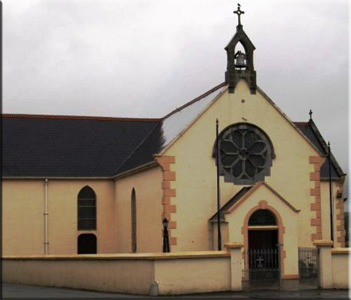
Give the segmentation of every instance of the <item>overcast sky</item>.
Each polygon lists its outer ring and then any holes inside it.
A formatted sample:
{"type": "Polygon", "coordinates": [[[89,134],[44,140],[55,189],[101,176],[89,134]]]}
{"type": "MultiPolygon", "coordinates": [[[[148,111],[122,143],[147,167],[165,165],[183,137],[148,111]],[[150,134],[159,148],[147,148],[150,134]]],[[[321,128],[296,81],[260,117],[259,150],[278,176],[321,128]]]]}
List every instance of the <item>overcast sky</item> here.
{"type": "MultiPolygon", "coordinates": [[[[237,7],[237,1],[221,0],[34,0],[3,0],[3,112],[9,113],[110,116],[119,117],[160,117],[224,81],[224,74],[226,67],[226,54],[224,48],[235,33],[238,17],[232,13],[237,7]]],[[[344,171],[348,174],[348,117],[349,113],[348,94],[348,54],[349,9],[347,0],[242,0],[242,21],[245,31],[255,46],[255,68],[257,72],[257,83],[293,121],[308,121],[310,108],[314,111],[313,118],[326,140],[330,140],[334,152],[344,171]]]]}

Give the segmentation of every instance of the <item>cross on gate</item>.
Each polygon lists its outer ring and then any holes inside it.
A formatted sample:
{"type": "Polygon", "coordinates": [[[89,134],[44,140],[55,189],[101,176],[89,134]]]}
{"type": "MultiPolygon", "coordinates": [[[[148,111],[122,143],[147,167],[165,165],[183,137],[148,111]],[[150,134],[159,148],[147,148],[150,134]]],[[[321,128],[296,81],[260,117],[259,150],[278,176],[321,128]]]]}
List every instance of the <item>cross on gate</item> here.
{"type": "Polygon", "coordinates": [[[307,260],[308,265],[310,262],[311,256],[309,255],[306,256],[307,260]]]}
{"type": "Polygon", "coordinates": [[[258,263],[258,268],[264,267],[263,266],[262,262],[264,261],[263,257],[262,256],[257,259],[256,260],[258,263]]]}

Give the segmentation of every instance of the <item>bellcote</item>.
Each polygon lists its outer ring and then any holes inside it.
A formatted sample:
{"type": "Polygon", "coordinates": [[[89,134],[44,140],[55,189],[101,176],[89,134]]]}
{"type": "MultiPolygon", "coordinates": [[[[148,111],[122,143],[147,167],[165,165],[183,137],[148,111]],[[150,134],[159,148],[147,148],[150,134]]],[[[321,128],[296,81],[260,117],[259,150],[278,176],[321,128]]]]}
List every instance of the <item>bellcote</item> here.
{"type": "Polygon", "coordinates": [[[227,55],[227,70],[225,74],[225,80],[228,85],[229,83],[229,93],[234,93],[236,85],[240,79],[244,79],[248,83],[250,90],[251,95],[256,93],[256,72],[254,69],[253,56],[253,52],[255,49],[255,47],[246,34],[243,29],[240,18],[241,14],[244,14],[244,12],[240,10],[240,4],[238,4],[238,10],[233,12],[238,15],[238,24],[236,28],[236,32],[234,36],[225,48],[227,55]],[[243,51],[237,50],[240,43],[244,49],[244,53],[243,51]]]}

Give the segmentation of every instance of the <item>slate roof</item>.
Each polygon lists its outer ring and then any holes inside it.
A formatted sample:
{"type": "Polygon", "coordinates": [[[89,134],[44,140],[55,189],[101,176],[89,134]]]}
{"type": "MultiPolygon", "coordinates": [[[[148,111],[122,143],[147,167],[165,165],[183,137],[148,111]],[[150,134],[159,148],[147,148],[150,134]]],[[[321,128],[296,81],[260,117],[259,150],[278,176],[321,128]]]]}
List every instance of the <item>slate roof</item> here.
{"type": "Polygon", "coordinates": [[[130,155],[122,165],[116,170],[115,174],[119,174],[143,165],[150,163],[154,161],[154,155],[160,152],[165,142],[162,133],[162,123],[159,123],[150,133],[143,141],[130,155]]]}
{"type": "Polygon", "coordinates": [[[133,119],[86,117],[52,116],[28,115],[3,115],[2,122],[2,175],[12,177],[40,177],[44,176],[53,177],[108,177],[114,175],[116,170],[122,165],[129,156],[141,143],[160,123],[160,119],[133,119]]]}
{"type": "MultiPolygon", "coordinates": [[[[225,221],[224,214],[224,212],[228,209],[243,197],[253,186],[246,186],[248,187],[244,187],[237,192],[233,197],[220,208],[220,221],[225,221]]],[[[217,222],[217,212],[208,220],[211,222],[217,222]]]]}
{"type": "MultiPolygon", "coordinates": [[[[293,122],[300,130],[317,148],[320,152],[326,155],[328,154],[328,148],[327,144],[322,136],[312,118],[309,122],[293,122]]],[[[338,163],[332,152],[331,155],[331,179],[337,179],[342,176],[346,175],[341,168],[338,163]]],[[[327,157],[323,165],[322,165],[320,173],[321,179],[325,179],[329,178],[329,158],[327,157]]]]}

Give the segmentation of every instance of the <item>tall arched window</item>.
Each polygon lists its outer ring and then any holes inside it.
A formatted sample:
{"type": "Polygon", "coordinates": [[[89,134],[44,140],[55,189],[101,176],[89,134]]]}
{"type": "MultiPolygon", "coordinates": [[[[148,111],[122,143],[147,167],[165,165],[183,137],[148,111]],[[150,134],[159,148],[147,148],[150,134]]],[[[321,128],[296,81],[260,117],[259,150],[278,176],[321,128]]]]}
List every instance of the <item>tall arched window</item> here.
{"type": "Polygon", "coordinates": [[[131,233],[132,247],[132,251],[133,253],[137,252],[137,227],[136,202],[136,193],[134,188],[132,189],[131,198],[131,233]]]}
{"type": "Polygon", "coordinates": [[[86,186],[82,188],[78,195],[78,230],[96,230],[96,195],[94,191],[90,187],[86,186]]]}

